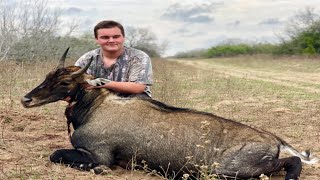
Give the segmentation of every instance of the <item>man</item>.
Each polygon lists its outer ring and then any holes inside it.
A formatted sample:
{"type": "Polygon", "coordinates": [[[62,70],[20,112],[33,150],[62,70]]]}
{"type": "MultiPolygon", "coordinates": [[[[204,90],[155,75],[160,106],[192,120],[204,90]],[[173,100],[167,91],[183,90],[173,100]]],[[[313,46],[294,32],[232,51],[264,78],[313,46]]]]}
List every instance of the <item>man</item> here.
{"type": "Polygon", "coordinates": [[[93,56],[93,60],[87,71],[87,73],[96,77],[97,79],[88,82],[91,86],[88,87],[89,89],[94,88],[106,88],[116,92],[121,96],[134,96],[151,97],[151,92],[150,87],[153,82],[152,67],[150,57],[142,51],[129,47],[124,46],[125,36],[124,28],[120,23],[113,21],[103,21],[94,26],[94,32],[96,43],[101,47],[85,54],[76,61],[75,65],[77,66],[84,67],[93,56]]]}

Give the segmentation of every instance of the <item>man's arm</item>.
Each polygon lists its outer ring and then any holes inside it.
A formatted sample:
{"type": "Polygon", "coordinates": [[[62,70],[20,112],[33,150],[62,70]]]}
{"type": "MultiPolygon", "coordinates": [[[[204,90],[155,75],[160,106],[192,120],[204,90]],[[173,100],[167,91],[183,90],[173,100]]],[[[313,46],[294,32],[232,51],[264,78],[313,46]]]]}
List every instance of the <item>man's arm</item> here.
{"type": "Polygon", "coordinates": [[[138,94],[143,93],[147,85],[133,82],[121,82],[111,81],[103,85],[99,86],[88,86],[87,89],[100,88],[106,88],[120,93],[133,94],[138,94]]]}

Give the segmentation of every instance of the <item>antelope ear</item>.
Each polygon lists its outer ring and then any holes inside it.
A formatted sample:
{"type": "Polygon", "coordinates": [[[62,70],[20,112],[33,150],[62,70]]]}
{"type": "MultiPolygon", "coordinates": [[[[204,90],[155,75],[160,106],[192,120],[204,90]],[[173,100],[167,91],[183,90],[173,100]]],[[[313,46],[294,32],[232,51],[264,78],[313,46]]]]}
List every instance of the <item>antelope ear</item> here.
{"type": "Polygon", "coordinates": [[[76,78],[80,76],[85,73],[88,68],[89,68],[91,63],[92,63],[93,59],[93,56],[92,56],[87,65],[83,68],[77,71],[72,73],[71,76],[72,78],[76,78]]]}
{"type": "Polygon", "coordinates": [[[68,47],[62,56],[56,69],[59,69],[64,67],[65,60],[70,47],[68,47]]]}

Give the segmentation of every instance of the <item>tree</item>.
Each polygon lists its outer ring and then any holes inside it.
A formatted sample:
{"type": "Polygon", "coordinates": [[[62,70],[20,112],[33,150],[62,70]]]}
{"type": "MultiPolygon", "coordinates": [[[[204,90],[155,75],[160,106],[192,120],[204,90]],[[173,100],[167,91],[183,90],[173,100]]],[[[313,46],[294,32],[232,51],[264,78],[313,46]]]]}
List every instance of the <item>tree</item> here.
{"type": "Polygon", "coordinates": [[[9,1],[5,0],[1,0],[0,3],[0,60],[3,60],[7,55],[16,39],[16,30],[15,20],[16,16],[15,14],[16,10],[15,6],[9,3],[9,1]]]}
{"type": "Polygon", "coordinates": [[[129,27],[127,28],[126,29],[126,43],[128,46],[136,48],[141,50],[147,53],[149,56],[154,57],[160,57],[165,51],[167,47],[168,43],[165,41],[159,44],[156,35],[150,30],[146,28],[141,28],[129,27]]]}
{"type": "MultiPolygon", "coordinates": [[[[0,0],[0,60],[10,60],[21,61],[26,60],[30,61],[35,60],[50,60],[55,59],[70,45],[73,49],[69,55],[77,58],[85,52],[90,50],[96,48],[93,37],[93,35],[86,33],[77,37],[72,36],[72,34],[78,27],[78,23],[74,20],[67,25],[69,27],[60,27],[60,19],[62,14],[60,9],[54,9],[49,7],[46,0],[26,0],[20,1],[4,0],[0,0]],[[66,34],[61,34],[62,28],[66,34]]],[[[129,26],[127,33],[128,45],[142,50],[154,57],[160,56],[164,51],[167,45],[165,42],[159,44],[155,35],[149,29],[141,28],[130,28],[129,26]]]]}
{"type": "MultiPolygon", "coordinates": [[[[69,23],[69,27],[64,27],[67,31],[66,35],[58,34],[62,28],[60,26],[61,10],[50,8],[47,4],[47,0],[28,0],[20,1],[0,0],[0,60],[11,59],[18,61],[27,60],[29,61],[34,60],[50,60],[56,57],[56,55],[61,53],[69,45],[76,42],[75,37],[71,37],[72,32],[78,27],[76,22],[69,23]]],[[[84,39],[80,39],[76,41],[81,41],[84,39]]]]}
{"type": "Polygon", "coordinates": [[[315,12],[313,8],[306,8],[305,10],[298,13],[290,20],[286,28],[285,35],[279,38],[282,42],[279,47],[277,52],[281,54],[295,54],[314,55],[320,53],[320,15],[315,12]]]}
{"type": "Polygon", "coordinates": [[[291,39],[296,37],[301,33],[306,30],[311,26],[317,22],[319,21],[319,14],[316,13],[314,9],[315,8],[308,7],[300,11],[295,15],[289,20],[285,30],[286,36],[291,39]]]}

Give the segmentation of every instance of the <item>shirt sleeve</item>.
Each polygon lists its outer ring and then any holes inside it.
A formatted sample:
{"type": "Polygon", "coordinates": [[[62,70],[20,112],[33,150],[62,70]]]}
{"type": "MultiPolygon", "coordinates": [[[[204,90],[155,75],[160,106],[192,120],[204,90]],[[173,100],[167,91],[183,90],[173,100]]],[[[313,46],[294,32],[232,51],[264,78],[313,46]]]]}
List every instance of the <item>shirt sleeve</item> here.
{"type": "Polygon", "coordinates": [[[130,66],[129,73],[129,79],[128,77],[129,82],[135,82],[144,84],[148,85],[152,85],[153,83],[153,78],[152,65],[150,57],[147,54],[143,53],[142,53],[138,55],[140,56],[135,56],[130,66]]]}

